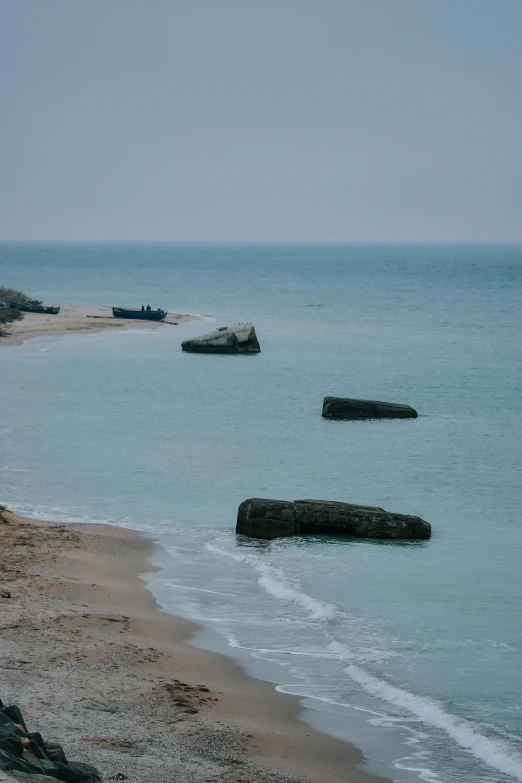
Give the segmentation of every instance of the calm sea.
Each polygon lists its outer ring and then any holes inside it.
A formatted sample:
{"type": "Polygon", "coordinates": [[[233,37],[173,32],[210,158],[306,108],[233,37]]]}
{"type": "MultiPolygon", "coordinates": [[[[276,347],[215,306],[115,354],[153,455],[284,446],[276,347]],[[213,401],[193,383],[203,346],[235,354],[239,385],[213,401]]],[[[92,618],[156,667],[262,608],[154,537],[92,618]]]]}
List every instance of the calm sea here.
{"type": "Polygon", "coordinates": [[[0,411],[0,498],[20,511],[54,519],[107,521],[150,531],[162,546],[156,557],[162,568],[150,584],[167,609],[197,619],[204,628],[194,641],[235,655],[250,672],[274,681],[279,689],[303,696],[304,718],[362,747],[370,768],[401,782],[502,783],[522,779],[522,537],[521,442],[522,245],[229,245],[0,243],[0,281],[50,302],[158,307],[202,314],[206,320],[182,326],[31,340],[21,347],[0,348],[2,388],[0,411]],[[394,543],[307,537],[265,543],[235,539],[236,506],[248,496],[292,499],[313,497],[384,506],[388,510],[421,516],[433,524],[433,538],[429,542],[394,543]],[[253,320],[263,351],[254,357],[199,356],[181,353],[180,340],[221,324],[253,320]],[[368,397],[412,404],[421,414],[415,421],[335,422],[320,418],[324,395],[368,397]]]}

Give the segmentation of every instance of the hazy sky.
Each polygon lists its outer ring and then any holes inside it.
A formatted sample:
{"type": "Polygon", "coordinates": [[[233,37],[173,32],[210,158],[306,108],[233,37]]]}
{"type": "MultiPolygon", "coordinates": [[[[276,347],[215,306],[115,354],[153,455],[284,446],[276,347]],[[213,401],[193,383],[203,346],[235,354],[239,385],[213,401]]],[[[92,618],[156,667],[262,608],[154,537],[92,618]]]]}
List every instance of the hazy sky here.
{"type": "Polygon", "coordinates": [[[0,0],[0,239],[295,240],[522,240],[522,0],[0,0]]]}

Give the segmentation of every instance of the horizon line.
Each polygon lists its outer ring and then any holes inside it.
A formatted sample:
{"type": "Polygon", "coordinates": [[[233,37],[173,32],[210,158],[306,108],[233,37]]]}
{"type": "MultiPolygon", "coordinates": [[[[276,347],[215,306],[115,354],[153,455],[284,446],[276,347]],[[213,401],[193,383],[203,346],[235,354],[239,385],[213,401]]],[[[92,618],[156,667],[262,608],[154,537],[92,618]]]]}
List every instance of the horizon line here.
{"type": "Polygon", "coordinates": [[[99,239],[87,239],[83,238],[67,239],[62,238],[44,239],[37,238],[27,239],[0,238],[0,243],[101,243],[144,244],[215,245],[351,245],[359,245],[368,244],[375,245],[438,244],[453,245],[462,244],[475,245],[498,244],[522,244],[522,239],[492,239],[482,240],[452,239],[440,239],[434,240],[428,239],[372,240],[368,239],[364,240],[345,239],[341,240],[296,240],[214,239],[99,239]]]}

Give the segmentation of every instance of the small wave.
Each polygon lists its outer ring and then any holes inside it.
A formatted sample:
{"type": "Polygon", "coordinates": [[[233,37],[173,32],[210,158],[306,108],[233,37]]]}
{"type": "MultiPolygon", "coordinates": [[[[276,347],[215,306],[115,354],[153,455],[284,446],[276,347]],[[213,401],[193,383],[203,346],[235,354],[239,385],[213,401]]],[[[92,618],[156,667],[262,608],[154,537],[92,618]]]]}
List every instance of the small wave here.
{"type": "Polygon", "coordinates": [[[429,698],[418,696],[388,683],[372,675],[354,664],[345,667],[345,672],[368,692],[416,716],[423,722],[442,730],[454,740],[462,748],[495,769],[522,782],[522,757],[519,752],[504,741],[486,736],[480,732],[479,728],[469,721],[445,712],[441,706],[429,698]]]}
{"type": "Polygon", "coordinates": [[[82,524],[103,524],[132,529],[145,531],[149,530],[147,526],[134,523],[131,519],[117,519],[100,515],[95,516],[87,512],[79,515],[77,511],[72,511],[66,508],[54,505],[44,505],[40,506],[31,504],[21,503],[14,500],[8,502],[9,507],[16,513],[20,515],[35,519],[61,523],[82,524]]]}
{"type": "Polygon", "coordinates": [[[252,555],[236,553],[224,550],[211,543],[206,543],[206,549],[227,556],[237,561],[253,567],[259,572],[258,584],[268,593],[277,599],[300,605],[308,614],[311,620],[332,620],[341,612],[335,605],[320,601],[299,590],[289,582],[280,570],[261,562],[258,558],[252,555]]]}
{"type": "Polygon", "coordinates": [[[209,593],[215,595],[236,598],[236,595],[232,593],[228,593],[199,587],[194,587],[178,583],[171,580],[167,580],[164,582],[167,586],[176,588],[181,590],[199,592],[209,593]]]}
{"type": "Polygon", "coordinates": [[[512,646],[504,642],[499,641],[490,639],[487,639],[484,641],[494,647],[502,648],[507,649],[513,649],[512,646]]]}
{"type": "Polygon", "coordinates": [[[210,322],[219,320],[218,319],[218,318],[219,317],[206,314],[199,313],[185,312],[182,314],[187,315],[188,315],[199,318],[201,320],[210,322]]]}
{"type": "Polygon", "coordinates": [[[426,783],[437,783],[441,781],[441,777],[426,766],[420,766],[420,764],[425,758],[426,754],[422,753],[420,754],[413,754],[410,762],[407,758],[399,762],[395,762],[395,768],[416,773],[420,779],[426,781],[426,783]]]}
{"type": "Polygon", "coordinates": [[[119,339],[120,338],[126,338],[133,335],[138,334],[156,335],[161,333],[159,329],[161,323],[160,322],[154,327],[129,327],[120,329],[116,328],[110,332],[108,329],[101,332],[94,333],[91,335],[85,335],[88,337],[97,337],[98,339],[113,338],[119,339]]]}
{"type": "Polygon", "coordinates": [[[332,660],[333,656],[330,654],[315,650],[307,651],[301,651],[292,649],[276,648],[269,648],[245,645],[240,643],[235,636],[227,636],[227,640],[230,646],[235,648],[244,650],[262,655],[285,655],[298,657],[311,658],[315,660],[332,660]]]}

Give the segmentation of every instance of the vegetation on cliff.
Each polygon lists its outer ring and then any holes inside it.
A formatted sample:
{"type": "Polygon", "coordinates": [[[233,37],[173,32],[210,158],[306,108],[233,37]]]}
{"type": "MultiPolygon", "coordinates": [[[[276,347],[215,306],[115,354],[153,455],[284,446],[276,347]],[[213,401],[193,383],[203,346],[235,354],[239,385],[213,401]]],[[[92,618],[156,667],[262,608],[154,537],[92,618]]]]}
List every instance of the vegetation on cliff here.
{"type": "Polygon", "coordinates": [[[0,303],[4,303],[5,306],[0,306],[0,335],[5,334],[5,331],[1,327],[15,320],[19,320],[23,317],[23,313],[16,309],[10,307],[10,301],[31,302],[30,297],[23,293],[7,287],[0,286],[0,303]]]}

